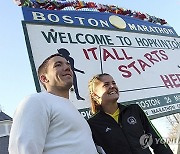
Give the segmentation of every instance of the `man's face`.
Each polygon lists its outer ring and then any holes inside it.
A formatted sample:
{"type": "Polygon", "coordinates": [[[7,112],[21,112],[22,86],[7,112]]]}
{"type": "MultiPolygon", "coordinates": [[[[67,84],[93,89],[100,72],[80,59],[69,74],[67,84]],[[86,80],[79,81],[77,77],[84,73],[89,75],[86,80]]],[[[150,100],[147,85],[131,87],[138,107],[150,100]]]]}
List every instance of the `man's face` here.
{"type": "Polygon", "coordinates": [[[101,105],[112,102],[116,102],[118,100],[119,96],[119,91],[117,86],[116,83],[112,77],[113,76],[107,75],[104,76],[103,77],[102,75],[101,80],[95,88],[94,93],[98,96],[100,97],[100,102],[99,102],[101,105]]]}
{"type": "MultiPolygon", "coordinates": [[[[51,88],[56,88],[62,90],[69,90],[73,83],[73,73],[70,66],[69,62],[64,58],[59,56],[54,56],[56,57],[51,58],[48,63],[47,72],[46,77],[48,81],[46,84],[46,86],[51,88]]],[[[53,89],[55,90],[57,89],[53,89]]]]}

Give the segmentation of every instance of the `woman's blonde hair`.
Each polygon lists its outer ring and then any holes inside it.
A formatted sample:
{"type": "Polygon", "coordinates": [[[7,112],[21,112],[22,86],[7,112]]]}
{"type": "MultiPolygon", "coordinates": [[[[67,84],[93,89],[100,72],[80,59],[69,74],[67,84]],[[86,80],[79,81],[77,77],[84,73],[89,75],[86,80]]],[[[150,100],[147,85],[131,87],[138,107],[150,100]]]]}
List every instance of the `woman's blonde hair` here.
{"type": "Polygon", "coordinates": [[[101,73],[103,74],[98,74],[94,76],[93,77],[89,82],[88,85],[90,99],[91,105],[91,112],[94,114],[100,111],[102,107],[101,106],[98,102],[98,98],[97,100],[96,95],[94,92],[95,88],[101,80],[103,76],[108,76],[106,75],[110,76],[110,75],[106,73],[101,73]]]}

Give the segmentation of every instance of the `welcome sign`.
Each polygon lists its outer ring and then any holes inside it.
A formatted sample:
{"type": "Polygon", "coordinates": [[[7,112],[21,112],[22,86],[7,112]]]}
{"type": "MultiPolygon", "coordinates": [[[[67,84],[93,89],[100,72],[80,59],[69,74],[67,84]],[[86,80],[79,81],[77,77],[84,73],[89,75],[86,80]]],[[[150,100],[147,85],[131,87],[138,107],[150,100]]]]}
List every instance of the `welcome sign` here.
{"type": "MultiPolygon", "coordinates": [[[[61,53],[67,55],[73,62],[75,81],[73,86],[74,88],[70,93],[70,98],[74,104],[80,111],[84,117],[90,116],[89,106],[90,107],[87,84],[90,78],[95,74],[105,72],[111,74],[115,79],[120,90],[120,103],[134,103],[139,104],[150,118],[154,118],[179,112],[180,108],[180,66],[179,62],[180,52],[180,37],[171,37],[176,34],[173,29],[169,30],[169,34],[155,35],[144,33],[137,33],[118,29],[126,25],[118,18],[114,17],[107,20],[95,17],[91,15],[91,18],[86,20],[86,12],[75,12],[80,15],[75,15],[70,11],[65,11],[61,12],[61,19],[49,15],[49,19],[59,22],[53,23],[46,20],[46,14],[53,14],[46,10],[37,14],[37,9],[29,9],[25,8],[24,14],[25,18],[23,24],[28,51],[31,63],[37,91],[41,91],[43,89],[40,85],[37,76],[37,69],[44,59],[50,55],[50,54],[57,53],[59,48],[65,48],[69,52],[61,53]],[[65,24],[60,22],[63,18],[73,23],[69,24],[65,24]],[[78,17],[78,19],[82,25],[78,25],[73,21],[78,17]],[[97,20],[97,25],[103,25],[105,28],[94,27],[97,20]],[[27,12],[29,18],[25,17],[27,12]],[[70,16],[71,12],[74,16],[70,16]],[[110,27],[110,22],[112,23],[110,27]]],[[[109,14],[104,13],[106,17],[109,14]]],[[[141,24],[137,20],[137,24],[141,24]]]]}

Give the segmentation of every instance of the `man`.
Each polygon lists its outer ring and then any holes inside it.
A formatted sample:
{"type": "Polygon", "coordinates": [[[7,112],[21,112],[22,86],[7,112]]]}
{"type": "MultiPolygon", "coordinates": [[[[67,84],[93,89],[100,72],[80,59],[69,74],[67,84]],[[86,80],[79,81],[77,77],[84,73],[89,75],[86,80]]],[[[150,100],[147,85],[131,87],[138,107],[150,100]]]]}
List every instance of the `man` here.
{"type": "Polygon", "coordinates": [[[9,154],[85,154],[88,150],[88,154],[97,154],[96,149],[92,138],[90,129],[85,119],[81,115],[78,111],[69,100],[69,89],[71,88],[73,81],[73,74],[69,63],[62,55],[58,54],[54,54],[47,58],[40,66],[38,70],[38,76],[46,91],[31,95],[23,100],[18,107],[15,113],[11,130],[10,134],[9,149],[9,154]]]}

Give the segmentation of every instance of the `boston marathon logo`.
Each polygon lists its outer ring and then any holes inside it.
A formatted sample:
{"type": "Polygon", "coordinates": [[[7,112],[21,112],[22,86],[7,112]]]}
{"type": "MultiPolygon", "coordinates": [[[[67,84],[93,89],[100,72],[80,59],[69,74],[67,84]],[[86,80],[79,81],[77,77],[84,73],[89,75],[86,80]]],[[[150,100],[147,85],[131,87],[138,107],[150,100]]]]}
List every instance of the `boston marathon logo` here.
{"type": "Polygon", "coordinates": [[[158,25],[158,24],[151,23],[147,21],[144,21],[130,17],[127,16],[113,15],[110,13],[87,12],[75,11],[66,11],[46,10],[39,9],[25,8],[25,7],[21,9],[23,9],[23,13],[25,21],[28,21],[48,23],[63,24],[73,26],[78,26],[92,28],[90,27],[116,30],[131,31],[135,32],[148,33],[161,35],[172,36],[178,36],[172,27],[158,25]]]}
{"type": "Polygon", "coordinates": [[[113,15],[109,17],[109,20],[111,24],[115,27],[119,29],[125,29],[126,27],[126,23],[121,17],[114,15],[113,15]]]}

